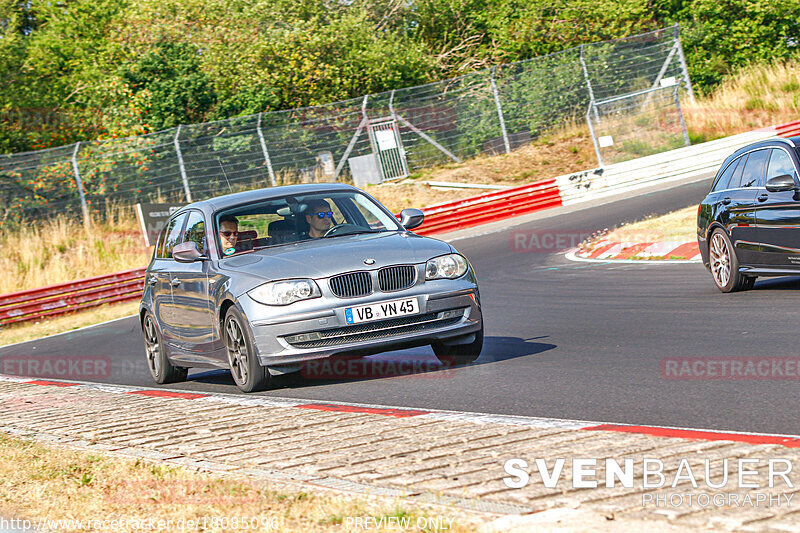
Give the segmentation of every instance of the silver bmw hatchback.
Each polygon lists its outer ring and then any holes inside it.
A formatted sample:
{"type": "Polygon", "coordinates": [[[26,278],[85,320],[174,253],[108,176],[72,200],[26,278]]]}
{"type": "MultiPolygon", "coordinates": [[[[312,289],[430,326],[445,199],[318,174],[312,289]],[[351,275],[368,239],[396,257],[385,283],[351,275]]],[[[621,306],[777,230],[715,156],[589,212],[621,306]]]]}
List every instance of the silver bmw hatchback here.
{"type": "Polygon", "coordinates": [[[147,363],[155,381],[160,384],[186,380],[189,367],[229,368],[236,385],[247,393],[268,388],[272,376],[298,371],[304,362],[336,355],[359,356],[429,344],[438,358],[449,364],[474,362],[483,346],[483,325],[477,279],[467,259],[447,243],[410,232],[423,222],[423,212],[412,208],[402,211],[400,221],[382,205],[359,189],[343,184],[311,184],[263,189],[228,195],[186,205],[172,216],[160,236],[147,271],[140,311],[147,363]]]}

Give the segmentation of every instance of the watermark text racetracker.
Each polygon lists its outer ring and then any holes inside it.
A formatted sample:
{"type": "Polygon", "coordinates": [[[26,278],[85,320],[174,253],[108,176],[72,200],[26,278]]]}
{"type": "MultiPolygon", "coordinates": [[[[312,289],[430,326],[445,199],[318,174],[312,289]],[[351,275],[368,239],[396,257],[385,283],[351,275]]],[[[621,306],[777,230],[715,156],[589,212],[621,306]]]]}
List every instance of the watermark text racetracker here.
{"type": "Polygon", "coordinates": [[[502,468],[507,475],[502,481],[508,488],[521,489],[532,483],[540,483],[549,489],[569,488],[577,489],[617,488],[642,490],[642,506],[671,507],[691,506],[708,507],[790,507],[794,496],[793,491],[797,478],[793,474],[793,463],[789,458],[747,458],[714,460],[710,459],[680,459],[677,465],[666,466],[664,461],[656,458],[628,459],[565,458],[549,459],[536,458],[531,462],[521,458],[512,458],[505,461],[502,468]]]}
{"type": "Polygon", "coordinates": [[[660,374],[662,379],[673,380],[800,380],[800,357],[742,357],[665,357],[660,362],[660,374]]]}

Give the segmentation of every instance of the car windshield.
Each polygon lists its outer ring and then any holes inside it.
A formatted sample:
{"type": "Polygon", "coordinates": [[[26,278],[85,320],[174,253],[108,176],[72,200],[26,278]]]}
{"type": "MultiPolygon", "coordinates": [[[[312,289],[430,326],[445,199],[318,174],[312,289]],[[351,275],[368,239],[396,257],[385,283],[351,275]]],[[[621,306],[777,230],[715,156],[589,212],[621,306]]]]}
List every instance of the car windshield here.
{"type": "Polygon", "coordinates": [[[228,256],[256,249],[321,238],[331,238],[346,235],[400,230],[400,226],[395,218],[387,213],[367,195],[354,191],[287,196],[258,201],[220,211],[216,215],[217,237],[222,255],[228,256]]]}

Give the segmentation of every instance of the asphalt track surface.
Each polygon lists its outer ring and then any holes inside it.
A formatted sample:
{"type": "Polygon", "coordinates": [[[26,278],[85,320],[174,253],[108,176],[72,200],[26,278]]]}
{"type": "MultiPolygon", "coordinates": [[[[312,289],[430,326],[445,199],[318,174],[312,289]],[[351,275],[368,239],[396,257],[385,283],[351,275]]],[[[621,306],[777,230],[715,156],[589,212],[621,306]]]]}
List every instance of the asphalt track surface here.
{"type": "MultiPolygon", "coordinates": [[[[800,434],[800,381],[775,379],[701,380],[665,379],[661,372],[666,358],[695,357],[800,357],[798,324],[800,277],[759,280],[753,291],[725,295],[717,291],[708,272],[699,264],[656,265],[570,262],[561,254],[519,252],[513,249],[514,233],[536,231],[536,235],[586,233],[698,203],[709,185],[704,181],[544,218],[496,232],[455,241],[454,245],[469,257],[479,277],[486,327],[484,350],[475,364],[448,369],[439,366],[429,347],[367,357],[357,368],[338,372],[334,366],[278,378],[276,389],[258,394],[279,397],[558,418],[617,423],[789,434],[800,434]]],[[[15,373],[29,358],[77,361],[84,365],[78,374],[61,377],[156,388],[145,366],[142,335],[135,317],[88,329],[0,349],[0,372],[15,373]]],[[[188,382],[168,387],[194,391],[238,393],[227,371],[192,370],[188,382]]]]}

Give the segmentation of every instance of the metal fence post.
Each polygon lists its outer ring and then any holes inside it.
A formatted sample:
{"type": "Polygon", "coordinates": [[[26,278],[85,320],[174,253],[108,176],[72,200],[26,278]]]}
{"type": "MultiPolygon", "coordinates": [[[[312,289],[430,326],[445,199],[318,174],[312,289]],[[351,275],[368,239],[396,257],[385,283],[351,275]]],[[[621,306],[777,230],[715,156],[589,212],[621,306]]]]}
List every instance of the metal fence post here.
{"type": "MultiPolygon", "coordinates": [[[[593,103],[595,100],[593,90],[588,73],[588,71],[584,57],[584,46],[582,43],[580,46],[580,54],[579,58],[584,76],[585,81],[587,86],[591,102],[593,103]]],[[[594,109],[595,113],[595,118],[599,121],[597,114],[596,106],[594,109]]],[[[590,110],[593,106],[590,106],[590,110]]]]}
{"type": "Polygon", "coordinates": [[[596,115],[597,113],[596,107],[594,104],[593,98],[590,104],[588,111],[587,109],[586,117],[597,158],[599,167],[603,168],[604,166],[599,146],[592,122],[591,114],[593,107],[596,115]]]}
{"type": "Polygon", "coordinates": [[[366,107],[368,100],[368,95],[365,95],[362,102],[362,119],[359,124],[354,135],[351,139],[335,170],[333,180],[337,181],[340,173],[350,154],[354,147],[357,140],[360,135],[363,128],[368,125],[368,119],[366,111],[366,107]]]}
{"type": "Polygon", "coordinates": [[[684,139],[685,146],[690,146],[691,142],[689,137],[688,132],[684,118],[680,104],[680,101],[678,91],[678,84],[675,87],[674,95],[675,101],[679,116],[681,124],[682,131],[684,139]]]}
{"type": "Polygon", "coordinates": [[[179,141],[179,137],[182,125],[179,125],[176,132],[174,139],[174,144],[178,160],[180,172],[182,179],[186,198],[189,203],[193,202],[190,190],[181,150],[179,141]]]}
{"type": "Polygon", "coordinates": [[[257,130],[263,155],[264,155],[265,163],[267,167],[271,185],[276,186],[277,185],[275,176],[263,134],[261,126],[262,117],[262,113],[259,113],[258,117],[257,130]]]}
{"type": "Polygon", "coordinates": [[[77,161],[77,157],[81,143],[77,142],[74,149],[71,160],[73,169],[74,177],[79,195],[84,221],[86,224],[90,224],[90,217],[80,174],[77,161]]]}
{"type": "Polygon", "coordinates": [[[495,80],[496,65],[490,69],[490,80],[497,111],[505,148],[507,155],[511,152],[508,136],[501,104],[495,80]]]}
{"type": "Polygon", "coordinates": [[[674,24],[674,32],[678,55],[683,72],[684,82],[692,103],[696,103],[696,101],[688,71],[686,62],[679,35],[679,24],[674,24]]]}

